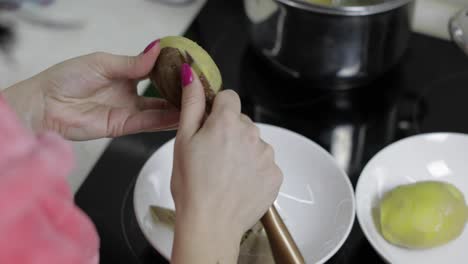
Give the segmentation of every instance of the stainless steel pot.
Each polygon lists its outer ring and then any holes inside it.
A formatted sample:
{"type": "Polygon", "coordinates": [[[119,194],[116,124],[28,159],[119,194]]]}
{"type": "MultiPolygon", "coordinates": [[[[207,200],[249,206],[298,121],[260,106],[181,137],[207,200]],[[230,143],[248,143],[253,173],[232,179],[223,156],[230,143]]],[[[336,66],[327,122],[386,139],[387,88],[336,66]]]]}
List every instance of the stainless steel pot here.
{"type": "Polygon", "coordinates": [[[411,31],[410,27],[414,2],[410,0],[385,0],[374,5],[356,6],[324,6],[313,4],[300,0],[244,0],[245,9],[248,19],[248,28],[252,45],[257,52],[269,62],[278,72],[295,79],[306,81],[312,85],[327,89],[345,89],[366,84],[383,74],[398,62],[406,50],[411,31]]]}

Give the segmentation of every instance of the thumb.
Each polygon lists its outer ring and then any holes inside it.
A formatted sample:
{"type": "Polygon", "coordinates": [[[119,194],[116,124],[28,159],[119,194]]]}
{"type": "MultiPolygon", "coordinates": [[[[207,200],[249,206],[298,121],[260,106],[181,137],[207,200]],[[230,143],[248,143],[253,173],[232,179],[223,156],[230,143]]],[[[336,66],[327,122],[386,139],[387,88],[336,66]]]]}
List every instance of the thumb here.
{"type": "Polygon", "coordinates": [[[150,43],[142,53],[137,56],[133,56],[117,55],[103,52],[99,52],[89,55],[91,62],[90,64],[95,66],[98,72],[110,79],[120,78],[139,79],[146,77],[152,69],[157,58],[160,52],[159,40],[157,40],[150,43]]]}
{"type": "Polygon", "coordinates": [[[181,106],[180,120],[179,127],[179,133],[184,137],[192,137],[199,129],[202,125],[205,113],[205,95],[203,87],[197,75],[196,75],[188,64],[183,64],[181,68],[182,97],[181,106]]]}

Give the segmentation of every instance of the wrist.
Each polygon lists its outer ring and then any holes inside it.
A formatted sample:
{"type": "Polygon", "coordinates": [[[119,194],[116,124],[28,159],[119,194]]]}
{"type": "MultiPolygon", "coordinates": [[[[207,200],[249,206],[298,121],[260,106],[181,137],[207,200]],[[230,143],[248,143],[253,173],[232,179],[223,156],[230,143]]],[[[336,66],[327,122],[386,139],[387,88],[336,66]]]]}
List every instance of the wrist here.
{"type": "Polygon", "coordinates": [[[9,106],[16,114],[21,121],[27,128],[32,130],[37,131],[42,129],[43,105],[43,97],[42,92],[38,84],[36,84],[34,80],[28,79],[12,86],[7,88],[1,92],[2,97],[5,99],[9,106]]]}
{"type": "Polygon", "coordinates": [[[219,264],[237,263],[239,252],[240,243],[242,235],[240,232],[236,232],[227,222],[221,222],[214,219],[209,219],[209,214],[193,213],[178,213],[176,217],[176,223],[172,261],[176,264],[181,263],[208,263],[219,264]]]}

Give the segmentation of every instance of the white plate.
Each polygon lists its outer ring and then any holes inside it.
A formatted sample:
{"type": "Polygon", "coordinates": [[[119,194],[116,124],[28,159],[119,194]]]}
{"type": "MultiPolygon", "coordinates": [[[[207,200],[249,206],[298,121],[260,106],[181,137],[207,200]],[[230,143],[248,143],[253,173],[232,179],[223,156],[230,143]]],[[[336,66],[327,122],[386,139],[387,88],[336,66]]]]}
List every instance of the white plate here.
{"type": "Polygon", "coordinates": [[[461,190],[466,197],[468,197],[468,136],[463,134],[445,133],[430,133],[406,138],[391,145],[379,152],[365,167],[359,179],[356,190],[357,212],[358,221],[367,238],[380,255],[389,262],[394,264],[405,263],[422,263],[426,264],[455,263],[466,263],[468,256],[468,232],[466,228],[459,238],[443,246],[431,249],[421,250],[409,250],[394,246],[386,241],[377,230],[374,224],[371,211],[385,192],[399,185],[412,183],[427,180],[437,180],[451,183],[461,190]]]}
{"type": "MultiPolygon", "coordinates": [[[[303,136],[282,128],[262,124],[258,124],[263,139],[274,147],[277,165],[283,170],[284,180],[276,205],[278,210],[308,263],[323,263],[336,253],[348,236],[354,222],[355,214],[355,206],[354,193],[348,177],[337,165],[334,159],[318,145],[303,136]]],[[[144,166],[137,180],[134,193],[134,207],[138,223],[149,242],[166,258],[170,260],[173,238],[172,230],[154,222],[150,216],[149,205],[155,205],[173,209],[174,205],[170,191],[170,178],[172,169],[173,139],[154,153],[144,166]]],[[[239,263],[271,263],[271,253],[268,246],[265,247],[265,238],[262,233],[258,239],[259,246],[255,248],[242,248],[239,263]]]]}

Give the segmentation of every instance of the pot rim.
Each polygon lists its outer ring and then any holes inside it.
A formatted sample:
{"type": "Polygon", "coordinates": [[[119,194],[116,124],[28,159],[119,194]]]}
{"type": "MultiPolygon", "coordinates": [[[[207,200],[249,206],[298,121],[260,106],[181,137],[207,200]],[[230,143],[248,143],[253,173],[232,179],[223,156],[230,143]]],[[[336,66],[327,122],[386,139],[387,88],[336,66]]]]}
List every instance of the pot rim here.
{"type": "Polygon", "coordinates": [[[288,6],[301,9],[308,11],[334,15],[355,16],[360,16],[371,15],[381,13],[395,9],[414,1],[416,0],[388,0],[381,3],[376,4],[372,5],[356,6],[329,6],[316,4],[307,2],[303,0],[274,0],[288,6]]]}

